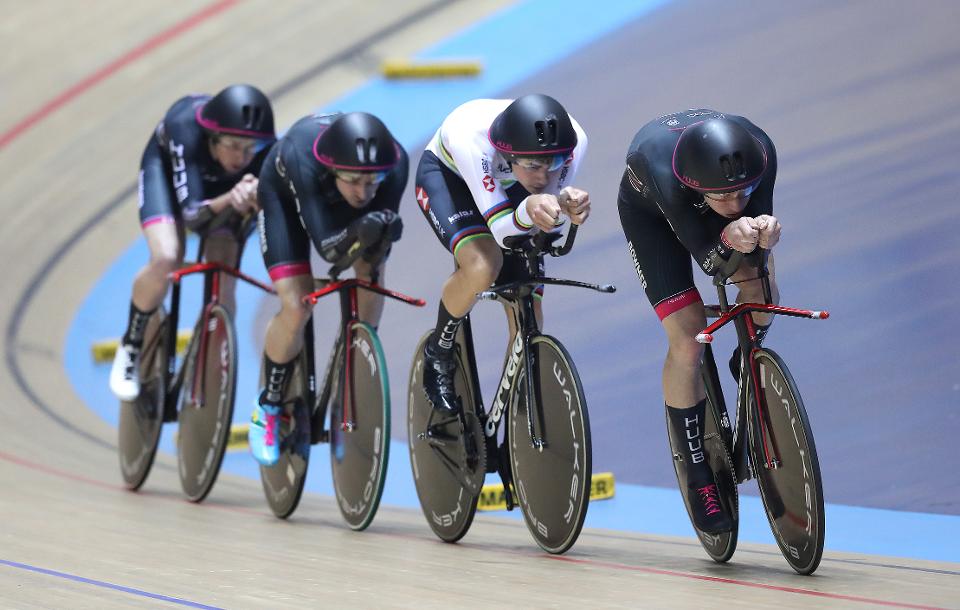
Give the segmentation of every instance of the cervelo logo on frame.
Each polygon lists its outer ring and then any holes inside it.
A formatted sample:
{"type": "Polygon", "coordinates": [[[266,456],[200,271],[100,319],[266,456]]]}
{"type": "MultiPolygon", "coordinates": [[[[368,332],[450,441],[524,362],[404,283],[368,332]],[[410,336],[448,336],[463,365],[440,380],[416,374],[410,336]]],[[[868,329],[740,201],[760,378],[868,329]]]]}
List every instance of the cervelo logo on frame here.
{"type": "Polygon", "coordinates": [[[523,340],[522,333],[517,332],[512,348],[510,359],[504,371],[497,393],[494,405],[489,418],[485,424],[485,436],[492,437],[496,432],[496,428],[505,408],[504,393],[509,391],[512,385],[514,376],[519,368],[520,356],[523,350],[523,340]]]}

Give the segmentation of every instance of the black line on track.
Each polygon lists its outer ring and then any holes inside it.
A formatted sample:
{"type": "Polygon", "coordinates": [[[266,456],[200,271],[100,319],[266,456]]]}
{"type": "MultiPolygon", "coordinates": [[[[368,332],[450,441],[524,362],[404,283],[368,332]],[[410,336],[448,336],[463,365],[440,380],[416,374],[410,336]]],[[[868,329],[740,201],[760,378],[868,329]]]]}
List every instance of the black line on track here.
{"type": "Polygon", "coordinates": [[[136,191],[136,184],[131,184],[104,205],[66,239],[40,267],[37,273],[32,276],[26,288],[18,299],[6,330],[5,345],[7,366],[20,389],[40,411],[65,429],[103,448],[114,450],[117,446],[75,426],[75,425],[61,416],[36,393],[26,380],[17,358],[18,351],[17,344],[20,326],[32,300],[49,275],[49,273],[90,230],[121,205],[136,191]]]}
{"type": "Polygon", "coordinates": [[[441,9],[453,4],[460,0],[440,0],[418,10],[383,28],[365,37],[356,43],[308,69],[279,86],[270,94],[271,98],[283,96],[310,80],[315,78],[335,66],[346,62],[361,55],[369,47],[384,38],[391,36],[423,19],[433,15],[441,9]]]}
{"type": "MultiPolygon", "coordinates": [[[[117,445],[104,440],[78,427],[60,415],[34,391],[24,375],[18,359],[18,342],[20,327],[32,301],[56,265],[60,263],[90,230],[119,207],[136,192],[137,184],[132,182],[101,207],[66,239],[39,268],[17,300],[5,333],[4,345],[7,366],[17,386],[37,409],[66,430],[98,446],[113,451],[117,445]]],[[[362,53],[364,49],[384,38],[391,36],[416,23],[461,0],[438,0],[370,34],[346,49],[320,62],[284,83],[268,94],[273,99],[279,99],[332,68],[362,53]]],[[[157,462],[158,467],[173,468],[157,462]]]]}

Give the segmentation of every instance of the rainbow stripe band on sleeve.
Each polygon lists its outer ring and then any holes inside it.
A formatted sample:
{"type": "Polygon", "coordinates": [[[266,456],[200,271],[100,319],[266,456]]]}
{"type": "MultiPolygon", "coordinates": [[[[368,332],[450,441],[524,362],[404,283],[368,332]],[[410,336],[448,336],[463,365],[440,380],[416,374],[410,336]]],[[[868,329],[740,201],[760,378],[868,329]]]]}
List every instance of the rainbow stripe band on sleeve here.
{"type": "Polygon", "coordinates": [[[504,201],[499,203],[492,207],[483,214],[484,219],[488,226],[492,226],[499,219],[514,212],[513,207],[509,200],[504,201]]]}
{"type": "Polygon", "coordinates": [[[533,228],[533,224],[528,225],[521,220],[518,213],[521,207],[518,207],[514,212],[512,216],[513,222],[515,227],[521,230],[526,232],[533,228]]]}
{"type": "Polygon", "coordinates": [[[442,160],[448,167],[459,175],[459,171],[451,154],[447,149],[444,144],[440,133],[438,132],[436,139],[438,145],[437,147],[441,155],[442,160]]]}
{"type": "Polygon", "coordinates": [[[488,236],[492,238],[492,235],[487,227],[481,226],[466,227],[452,236],[450,243],[450,249],[455,257],[460,246],[478,237],[484,236],[488,236]]]}

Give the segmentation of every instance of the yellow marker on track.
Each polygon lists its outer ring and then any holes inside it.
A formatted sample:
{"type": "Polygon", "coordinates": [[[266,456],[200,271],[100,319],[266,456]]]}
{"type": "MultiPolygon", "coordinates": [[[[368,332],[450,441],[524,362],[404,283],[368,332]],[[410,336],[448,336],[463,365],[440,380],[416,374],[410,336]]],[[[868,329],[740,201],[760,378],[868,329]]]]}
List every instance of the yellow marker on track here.
{"type": "Polygon", "coordinates": [[[226,448],[227,451],[231,451],[246,450],[248,447],[248,440],[249,424],[240,424],[238,425],[233,425],[231,428],[226,448]]]}
{"type": "MultiPolygon", "coordinates": [[[[506,502],[504,490],[502,483],[483,485],[478,503],[478,510],[489,511],[506,510],[506,502]]],[[[590,501],[613,498],[615,491],[614,474],[609,472],[593,474],[590,493],[590,501]]]]}
{"type": "Polygon", "coordinates": [[[462,60],[388,60],[381,65],[381,72],[384,77],[391,79],[414,79],[453,78],[479,75],[482,71],[482,65],[479,61],[462,60]]]}

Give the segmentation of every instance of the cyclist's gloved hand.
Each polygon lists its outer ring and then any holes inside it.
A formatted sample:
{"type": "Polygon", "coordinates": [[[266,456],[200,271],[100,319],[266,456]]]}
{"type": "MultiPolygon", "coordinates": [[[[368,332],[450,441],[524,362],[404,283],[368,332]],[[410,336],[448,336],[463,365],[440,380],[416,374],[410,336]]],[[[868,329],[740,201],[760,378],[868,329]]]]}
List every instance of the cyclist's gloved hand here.
{"type": "Polygon", "coordinates": [[[376,263],[385,258],[389,252],[393,242],[398,241],[402,233],[402,221],[399,215],[390,210],[381,210],[368,213],[362,220],[369,219],[369,223],[378,223],[383,229],[375,243],[368,242],[362,258],[367,262],[376,263]]]}
{"type": "Polygon", "coordinates": [[[358,223],[357,236],[363,246],[377,245],[382,239],[391,243],[400,239],[402,231],[402,220],[396,213],[390,210],[375,210],[354,222],[358,223]]]}

